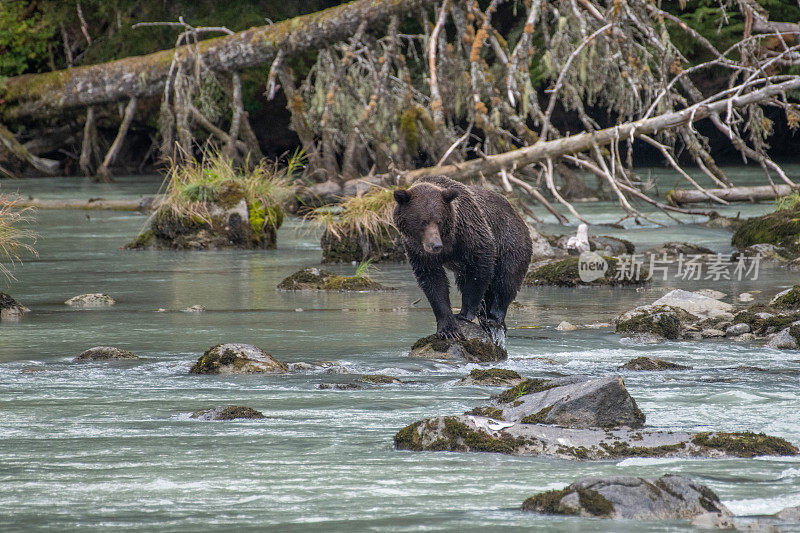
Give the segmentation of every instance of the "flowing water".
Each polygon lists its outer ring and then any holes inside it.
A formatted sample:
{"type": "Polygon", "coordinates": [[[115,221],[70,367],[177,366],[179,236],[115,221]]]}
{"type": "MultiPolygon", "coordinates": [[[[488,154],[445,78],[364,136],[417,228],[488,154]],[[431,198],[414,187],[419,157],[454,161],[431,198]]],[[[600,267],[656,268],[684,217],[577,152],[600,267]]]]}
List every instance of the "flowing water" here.
{"type": "MultiPolygon", "coordinates": [[[[15,271],[18,280],[4,289],[33,310],[19,322],[0,324],[0,530],[106,528],[185,531],[230,529],[424,531],[546,530],[551,531],[689,531],[687,522],[619,522],[526,514],[518,510],[522,500],[538,491],[563,487],[578,476],[622,474],[656,477],[666,473],[685,473],[712,487],[736,514],[757,516],[800,503],[800,459],[788,458],[704,460],[640,459],[586,462],[472,453],[418,453],[393,450],[392,438],[398,429],[424,417],[461,413],[483,403],[497,389],[454,385],[475,366],[408,359],[408,346],[434,329],[433,319],[407,265],[382,265],[374,277],[398,291],[368,294],[323,294],[278,292],[279,280],[300,268],[318,264],[321,256],[316,231],[293,219],[280,230],[278,250],[251,252],[135,252],[119,250],[144,225],[144,215],[120,212],[39,211],[36,216],[39,258],[28,258],[15,271]],[[286,362],[324,360],[345,364],[351,374],[302,373],[289,375],[189,376],[188,367],[206,348],[221,342],[253,343],[286,362]],[[190,411],[228,404],[246,405],[264,412],[265,420],[208,422],[187,419],[190,411]],[[126,363],[71,363],[73,356],[95,345],[112,345],[132,350],[144,359],[126,363]],[[321,382],[353,382],[359,373],[398,375],[405,383],[357,390],[317,390],[321,382]],[[63,304],[68,297],[87,292],[107,292],[119,302],[106,310],[75,310],[63,304]],[[205,313],[183,313],[181,309],[200,303],[205,313]]],[[[781,352],[724,341],[668,342],[657,345],[626,345],[610,328],[560,332],[554,326],[564,319],[580,325],[610,321],[617,313],[658,298],[667,287],[716,289],[732,295],[755,289],[762,300],[797,281],[797,274],[764,266],[757,281],[657,281],[644,290],[595,288],[524,288],[509,316],[509,360],[498,365],[532,377],[582,373],[603,377],[634,356],[651,355],[695,367],[690,372],[624,372],[626,384],[646,416],[648,429],[763,431],[800,444],[800,352],[781,352]],[[733,371],[739,365],[760,366],[767,372],[733,371]]],[[[73,179],[3,182],[3,190],[52,198],[129,197],[158,190],[159,181],[137,178],[104,187],[73,179]]],[[[592,230],[631,239],[641,249],[669,240],[690,240],[729,253],[729,231],[693,225],[592,230]]],[[[592,221],[613,222],[618,215],[610,203],[577,205],[592,221]]],[[[764,204],[726,209],[749,216],[772,209],[764,204]]],[[[346,274],[352,265],[331,268],[346,274]]]]}

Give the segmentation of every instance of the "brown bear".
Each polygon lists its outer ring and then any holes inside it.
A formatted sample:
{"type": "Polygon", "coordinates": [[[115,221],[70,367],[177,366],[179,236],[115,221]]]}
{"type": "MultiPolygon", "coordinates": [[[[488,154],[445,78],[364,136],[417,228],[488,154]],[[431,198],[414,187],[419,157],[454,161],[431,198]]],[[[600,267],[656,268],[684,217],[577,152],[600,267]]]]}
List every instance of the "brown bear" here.
{"type": "Polygon", "coordinates": [[[407,190],[395,189],[394,223],[401,234],[407,255],[419,285],[429,301],[437,321],[437,335],[441,338],[463,338],[456,318],[471,321],[477,316],[481,324],[497,342],[504,337],[506,311],[519,290],[531,259],[532,243],[527,225],[503,195],[478,186],[468,186],[443,176],[423,177],[407,190]],[[444,267],[454,272],[456,284],[462,296],[461,311],[454,316],[451,309],[448,280],[444,267]]]}

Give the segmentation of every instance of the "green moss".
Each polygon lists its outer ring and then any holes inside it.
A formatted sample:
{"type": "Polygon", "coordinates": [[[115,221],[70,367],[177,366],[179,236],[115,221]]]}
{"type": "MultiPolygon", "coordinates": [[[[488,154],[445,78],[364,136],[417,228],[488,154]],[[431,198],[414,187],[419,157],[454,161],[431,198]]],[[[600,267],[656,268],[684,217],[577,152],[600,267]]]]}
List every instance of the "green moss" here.
{"type": "Polygon", "coordinates": [[[525,381],[505,391],[498,395],[498,401],[502,403],[511,403],[513,402],[522,396],[529,394],[545,391],[558,386],[557,384],[553,384],[551,380],[535,379],[526,379],[525,381]]]}
{"type": "Polygon", "coordinates": [[[481,416],[491,418],[500,421],[505,421],[503,410],[498,408],[492,407],[477,407],[468,412],[464,413],[468,415],[481,416]]]}
{"type": "Polygon", "coordinates": [[[343,292],[352,291],[374,291],[387,290],[382,285],[365,276],[344,277],[320,269],[308,268],[297,272],[282,280],[278,288],[284,290],[304,290],[327,291],[339,291],[343,292]]]}
{"type": "Polygon", "coordinates": [[[798,448],[782,438],[766,435],[762,433],[744,432],[729,433],[725,432],[707,432],[698,434],[692,438],[692,443],[700,447],[714,449],[723,451],[727,454],[739,457],[752,457],[766,455],[793,456],[798,454],[798,448]]]}
{"type": "Polygon", "coordinates": [[[394,443],[396,448],[414,451],[423,451],[422,438],[417,429],[422,425],[423,421],[418,421],[401,429],[394,437],[394,443]]]}
{"type": "Polygon", "coordinates": [[[638,314],[629,319],[618,322],[616,328],[616,333],[651,333],[662,336],[667,339],[677,339],[680,337],[681,325],[679,318],[674,313],[667,309],[660,310],[656,309],[651,313],[644,313],[638,314]]]}
{"type": "Polygon", "coordinates": [[[796,309],[800,308],[800,284],[794,286],[785,294],[778,298],[770,304],[770,307],[781,309],[796,309]]]}
{"type": "Polygon", "coordinates": [[[573,287],[583,285],[598,285],[619,286],[644,284],[648,274],[646,268],[642,267],[637,278],[633,279],[617,279],[617,271],[618,259],[610,257],[603,257],[608,264],[608,269],[603,277],[589,283],[585,283],[580,279],[579,270],[580,257],[574,256],[546,264],[529,272],[525,278],[525,284],[532,285],[551,285],[567,287],[573,287]]]}
{"type": "Polygon", "coordinates": [[[610,518],[614,512],[614,507],[612,503],[598,492],[590,489],[578,489],[579,501],[582,508],[595,517],[610,518]]]}
{"type": "Polygon", "coordinates": [[[476,382],[488,382],[506,380],[521,379],[521,376],[517,372],[507,369],[491,368],[489,369],[473,369],[470,373],[470,378],[476,382]]]}
{"type": "Polygon", "coordinates": [[[800,251],[800,246],[797,239],[800,238],[800,206],[792,209],[783,209],[763,216],[751,218],[742,223],[732,237],[732,245],[741,250],[755,244],[766,243],[785,247],[791,250],[800,251]]]}
{"type": "Polygon", "coordinates": [[[769,312],[774,313],[775,309],[762,305],[758,304],[736,314],[733,321],[734,324],[741,323],[746,323],[751,326],[751,331],[756,334],[763,335],[770,331],[777,331],[791,326],[792,323],[800,320],[800,311],[784,314],[777,314],[771,317],[764,319],[757,316],[758,312],[769,312]]]}
{"type": "Polygon", "coordinates": [[[646,457],[662,457],[674,455],[685,448],[686,444],[682,442],[669,445],[663,445],[654,447],[632,446],[626,442],[622,441],[618,441],[611,444],[601,442],[600,446],[606,453],[609,458],[646,457]]]}
{"type": "MultiPolygon", "coordinates": [[[[266,418],[261,412],[246,406],[228,406],[219,412],[215,418],[217,420],[251,419],[261,419],[266,418]]],[[[193,414],[200,415],[205,413],[207,411],[199,411],[193,414]]]]}
{"type": "Polygon", "coordinates": [[[235,365],[240,362],[245,362],[243,358],[239,357],[233,350],[227,349],[218,355],[216,348],[221,345],[216,345],[204,353],[190,369],[190,373],[197,374],[218,374],[221,366],[225,366],[233,364],[235,365]]]}
{"type": "Polygon", "coordinates": [[[522,505],[522,511],[536,512],[544,514],[573,515],[578,515],[580,510],[573,508],[560,505],[563,497],[570,493],[570,489],[564,489],[560,490],[555,490],[539,493],[526,499],[522,505]]]}
{"type": "Polygon", "coordinates": [[[435,334],[417,340],[412,347],[412,351],[424,348],[428,346],[435,352],[445,353],[454,345],[460,345],[464,351],[468,353],[472,360],[480,362],[489,362],[505,360],[508,354],[500,347],[489,341],[484,341],[477,339],[441,339],[435,334]]]}
{"type": "Polygon", "coordinates": [[[450,441],[451,446],[449,449],[456,451],[477,451],[497,453],[513,454],[526,444],[525,438],[520,437],[516,438],[510,437],[495,438],[483,432],[473,430],[468,426],[452,417],[444,417],[444,423],[443,436],[450,441]]]}
{"type": "Polygon", "coordinates": [[[152,229],[147,229],[138,235],[132,242],[128,243],[125,247],[127,249],[144,249],[150,246],[153,242],[155,238],[155,235],[152,229]]]}
{"type": "Polygon", "coordinates": [[[521,423],[526,424],[544,424],[547,417],[553,406],[549,406],[542,409],[536,413],[526,416],[521,419],[521,423]]]}
{"type": "Polygon", "coordinates": [[[385,226],[376,233],[365,235],[347,233],[336,237],[328,231],[324,232],[321,239],[321,244],[323,255],[323,263],[349,263],[370,260],[374,262],[383,261],[401,262],[407,260],[400,235],[393,227],[385,226]]]}

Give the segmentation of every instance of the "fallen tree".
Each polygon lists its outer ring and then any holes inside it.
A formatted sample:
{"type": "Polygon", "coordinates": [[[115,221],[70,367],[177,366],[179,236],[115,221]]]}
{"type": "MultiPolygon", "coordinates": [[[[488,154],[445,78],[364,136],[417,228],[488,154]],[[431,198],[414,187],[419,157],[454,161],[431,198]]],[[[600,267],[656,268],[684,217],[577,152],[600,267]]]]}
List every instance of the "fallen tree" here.
{"type": "Polygon", "coordinates": [[[678,206],[686,204],[709,202],[709,193],[728,202],[737,202],[744,201],[755,202],[765,200],[771,200],[791,194],[798,191],[798,187],[784,184],[756,186],[744,186],[721,189],[711,189],[704,191],[677,189],[667,192],[666,199],[670,205],[678,206]]]}

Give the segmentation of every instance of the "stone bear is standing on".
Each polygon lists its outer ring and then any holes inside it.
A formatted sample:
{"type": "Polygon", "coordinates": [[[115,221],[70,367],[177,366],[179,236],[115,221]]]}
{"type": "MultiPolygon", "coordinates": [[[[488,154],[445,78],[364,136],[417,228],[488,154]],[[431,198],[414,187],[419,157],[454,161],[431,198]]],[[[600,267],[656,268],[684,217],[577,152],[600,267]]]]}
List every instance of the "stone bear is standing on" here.
{"type": "Polygon", "coordinates": [[[503,196],[478,186],[467,186],[443,176],[421,178],[407,190],[398,189],[394,193],[395,201],[394,222],[402,236],[406,251],[418,283],[429,301],[437,321],[437,335],[444,339],[463,338],[456,318],[471,321],[477,316],[483,326],[497,340],[505,330],[505,316],[521,285],[531,260],[532,244],[527,225],[503,196]],[[449,283],[444,267],[454,272],[457,286],[463,296],[460,313],[453,315],[449,295],[449,283]]]}

